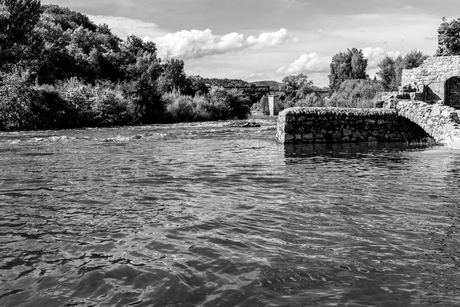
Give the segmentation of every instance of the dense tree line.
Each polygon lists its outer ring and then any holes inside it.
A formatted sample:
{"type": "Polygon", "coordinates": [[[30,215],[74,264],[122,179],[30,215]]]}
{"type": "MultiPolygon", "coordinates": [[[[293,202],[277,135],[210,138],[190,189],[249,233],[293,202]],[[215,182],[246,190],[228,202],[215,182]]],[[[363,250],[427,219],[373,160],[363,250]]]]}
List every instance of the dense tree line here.
{"type": "MultiPolygon", "coordinates": [[[[48,129],[187,121],[245,118],[250,114],[250,106],[257,101],[262,101],[254,107],[260,107],[267,99],[251,85],[241,80],[204,79],[199,76],[186,76],[184,69],[184,61],[176,59],[162,61],[157,55],[156,45],[132,35],[123,40],[113,34],[107,24],[95,25],[86,15],[55,5],[41,5],[40,0],[0,0],[0,129],[48,129]],[[245,86],[244,90],[228,89],[221,87],[230,85],[245,86]],[[210,88],[206,83],[218,85],[210,88]]],[[[362,49],[352,48],[334,55],[330,64],[329,85],[329,97],[318,94],[320,89],[304,74],[286,76],[282,81],[283,96],[281,100],[284,107],[297,106],[371,106],[381,91],[396,91],[401,84],[402,70],[417,67],[428,57],[419,51],[414,50],[405,55],[394,58],[387,56],[379,63],[378,80],[369,78],[366,71],[368,62],[364,57],[362,49]]],[[[449,22],[444,18],[438,29],[438,49],[435,55],[460,55],[460,19],[449,22]]]]}
{"type": "Polygon", "coordinates": [[[146,124],[181,120],[171,105],[177,104],[176,100],[187,101],[195,107],[195,112],[188,108],[187,120],[198,120],[244,118],[248,116],[251,102],[241,93],[223,89],[210,91],[199,76],[185,76],[183,60],[173,59],[163,62],[157,55],[156,45],[132,35],[123,40],[113,34],[107,25],[95,25],[86,15],[55,5],[41,5],[39,0],[0,0],[0,129],[36,129],[133,124],[146,124]],[[196,95],[202,95],[198,108],[192,97],[196,95]],[[184,95],[191,96],[185,100],[184,95]]]}

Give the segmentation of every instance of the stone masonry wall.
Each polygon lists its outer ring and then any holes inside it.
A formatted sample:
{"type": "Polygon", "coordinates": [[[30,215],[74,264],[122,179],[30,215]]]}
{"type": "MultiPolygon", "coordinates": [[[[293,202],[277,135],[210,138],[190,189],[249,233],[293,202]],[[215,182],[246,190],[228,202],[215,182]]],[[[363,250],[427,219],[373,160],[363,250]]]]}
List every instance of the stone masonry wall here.
{"type": "Polygon", "coordinates": [[[408,119],[422,128],[438,143],[447,145],[451,147],[460,147],[460,120],[458,115],[458,111],[451,107],[447,106],[430,104],[419,101],[401,100],[396,105],[396,110],[400,116],[408,119]]]}
{"type": "Polygon", "coordinates": [[[302,142],[306,143],[331,142],[370,142],[411,141],[424,140],[428,137],[423,129],[409,120],[405,118],[398,116],[398,111],[394,109],[356,109],[334,108],[289,108],[281,112],[278,117],[277,132],[277,140],[282,143],[293,143],[302,142]]]}
{"type": "Polygon", "coordinates": [[[405,69],[402,73],[402,87],[409,86],[416,89],[417,92],[425,94],[422,97],[418,96],[426,101],[444,101],[445,97],[445,82],[452,77],[460,76],[460,56],[441,56],[439,57],[431,57],[426,59],[421,66],[409,70],[405,69]]]}

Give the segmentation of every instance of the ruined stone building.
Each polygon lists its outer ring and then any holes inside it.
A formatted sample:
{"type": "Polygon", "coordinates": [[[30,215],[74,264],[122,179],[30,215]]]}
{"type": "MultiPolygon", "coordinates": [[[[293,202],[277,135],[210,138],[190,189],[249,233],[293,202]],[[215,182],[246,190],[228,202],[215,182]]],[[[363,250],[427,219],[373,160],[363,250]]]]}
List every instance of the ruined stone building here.
{"type": "Polygon", "coordinates": [[[411,88],[415,91],[414,95],[416,100],[421,100],[427,102],[442,104],[460,109],[460,56],[441,56],[439,57],[431,57],[425,60],[422,65],[416,68],[408,70],[403,70],[402,77],[402,85],[404,89],[411,88]]]}

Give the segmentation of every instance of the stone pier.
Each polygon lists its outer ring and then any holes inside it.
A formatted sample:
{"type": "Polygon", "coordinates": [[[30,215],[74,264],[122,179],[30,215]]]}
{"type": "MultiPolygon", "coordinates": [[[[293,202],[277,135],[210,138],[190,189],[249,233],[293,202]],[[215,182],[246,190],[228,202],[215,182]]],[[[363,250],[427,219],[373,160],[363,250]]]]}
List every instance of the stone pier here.
{"type": "Polygon", "coordinates": [[[395,105],[393,109],[355,109],[333,108],[290,108],[282,111],[278,116],[277,133],[276,139],[282,143],[299,143],[348,142],[386,142],[401,141],[412,142],[432,140],[438,144],[460,149],[460,119],[457,110],[448,106],[428,103],[420,101],[400,100],[395,105]]]}
{"type": "Polygon", "coordinates": [[[427,134],[421,127],[407,119],[398,115],[398,111],[393,109],[364,109],[342,108],[289,108],[281,112],[278,117],[277,134],[277,140],[282,143],[294,143],[301,142],[305,143],[346,142],[382,142],[405,141],[423,141],[430,137],[427,134]]]}

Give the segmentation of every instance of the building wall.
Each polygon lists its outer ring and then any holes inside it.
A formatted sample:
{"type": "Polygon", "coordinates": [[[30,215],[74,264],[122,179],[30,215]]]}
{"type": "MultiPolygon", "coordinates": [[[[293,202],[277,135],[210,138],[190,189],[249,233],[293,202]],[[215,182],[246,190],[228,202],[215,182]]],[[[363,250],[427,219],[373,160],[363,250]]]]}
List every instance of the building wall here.
{"type": "Polygon", "coordinates": [[[425,60],[422,65],[416,68],[408,70],[403,70],[402,75],[402,86],[410,86],[415,89],[419,93],[423,93],[423,95],[417,95],[417,98],[432,102],[438,102],[443,103],[445,98],[445,82],[449,79],[456,76],[460,76],[460,56],[441,56],[439,57],[431,57],[425,60]]]}

